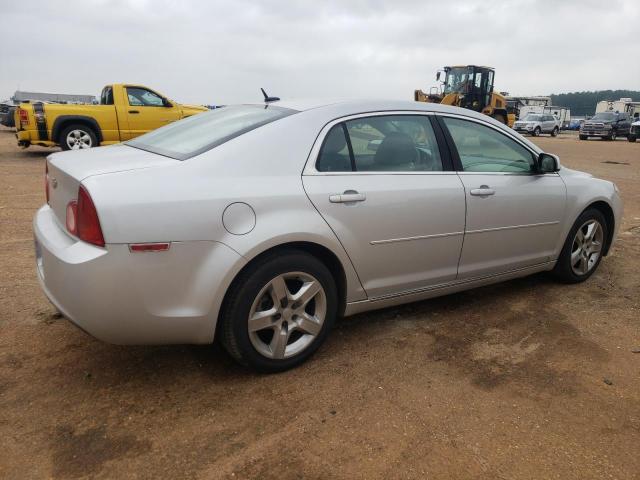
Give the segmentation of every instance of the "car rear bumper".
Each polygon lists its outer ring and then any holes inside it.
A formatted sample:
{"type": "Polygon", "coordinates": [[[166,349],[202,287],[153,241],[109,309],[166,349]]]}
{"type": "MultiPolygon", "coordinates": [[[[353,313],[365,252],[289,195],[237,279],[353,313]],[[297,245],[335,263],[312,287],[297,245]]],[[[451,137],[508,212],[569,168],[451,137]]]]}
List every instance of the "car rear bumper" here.
{"type": "Polygon", "coordinates": [[[233,275],[244,265],[244,259],[236,252],[222,243],[205,241],[175,242],[167,252],[131,253],[127,244],[107,244],[106,248],[97,247],[69,236],[60,226],[50,206],[44,206],[37,213],[33,222],[36,250],[37,275],[45,294],[66,318],[91,335],[106,342],[120,344],[142,344],[211,343],[213,339],[219,306],[233,275]]]}
{"type": "Polygon", "coordinates": [[[58,144],[50,140],[39,140],[37,131],[29,130],[17,130],[15,135],[19,146],[23,146],[36,145],[47,147],[54,147],[58,144]]]}

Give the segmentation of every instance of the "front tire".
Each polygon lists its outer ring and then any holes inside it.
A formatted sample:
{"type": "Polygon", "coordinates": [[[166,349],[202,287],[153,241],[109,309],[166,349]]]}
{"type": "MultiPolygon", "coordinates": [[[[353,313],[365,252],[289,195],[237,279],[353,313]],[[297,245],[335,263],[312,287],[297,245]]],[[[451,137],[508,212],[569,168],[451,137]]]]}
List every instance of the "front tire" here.
{"type": "Polygon", "coordinates": [[[568,235],[553,272],[558,279],[566,283],[579,283],[585,281],[595,272],[599,265],[603,254],[606,240],[608,236],[608,227],[605,217],[598,209],[588,209],[578,217],[568,235]]]}
{"type": "Polygon", "coordinates": [[[614,131],[613,131],[604,139],[611,141],[615,141],[617,137],[617,133],[614,131]]]}
{"type": "Polygon", "coordinates": [[[536,127],[533,131],[532,134],[534,137],[538,137],[540,135],[541,131],[540,127],[536,127]]]}
{"type": "Polygon", "coordinates": [[[75,150],[91,148],[97,146],[97,136],[93,129],[81,124],[74,124],[66,127],[61,131],[58,143],[63,150],[75,150]]]}
{"type": "Polygon", "coordinates": [[[559,131],[558,127],[554,127],[554,128],[551,133],[552,138],[553,137],[557,137],[557,136],[559,132],[559,131]]]}
{"type": "Polygon", "coordinates": [[[302,251],[292,250],[266,256],[250,267],[235,280],[225,301],[221,315],[220,338],[225,349],[239,363],[258,371],[267,373],[283,371],[299,365],[308,359],[323,343],[335,320],[338,302],[336,285],[332,275],[325,265],[316,258],[302,251]]]}

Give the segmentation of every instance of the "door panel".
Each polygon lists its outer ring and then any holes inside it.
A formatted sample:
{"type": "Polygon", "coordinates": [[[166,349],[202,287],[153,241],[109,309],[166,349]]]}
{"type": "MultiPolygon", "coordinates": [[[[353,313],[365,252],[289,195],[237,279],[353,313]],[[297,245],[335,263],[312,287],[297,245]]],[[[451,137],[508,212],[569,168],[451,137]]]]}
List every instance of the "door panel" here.
{"type": "Polygon", "coordinates": [[[465,201],[461,182],[457,175],[452,172],[440,174],[388,174],[312,175],[303,177],[304,188],[312,202],[336,234],[350,257],[369,297],[376,297],[434,285],[454,280],[462,244],[465,218],[465,201]],[[359,201],[336,203],[336,196],[346,192],[357,192],[359,201]]]}
{"type": "Polygon", "coordinates": [[[180,109],[174,105],[170,107],[165,107],[162,98],[154,92],[140,87],[126,87],[126,100],[128,104],[126,115],[128,126],[128,137],[133,138],[165,125],[176,120],[180,119],[180,109]]]}
{"type": "Polygon", "coordinates": [[[459,272],[459,279],[488,275],[542,263],[552,260],[561,230],[560,222],[564,214],[566,195],[564,183],[558,175],[522,175],[478,174],[461,172],[460,177],[465,187],[467,198],[467,223],[463,249],[460,261],[459,272]],[[471,191],[482,186],[487,186],[496,193],[490,195],[472,195],[471,191]]]}
{"type": "Polygon", "coordinates": [[[442,116],[442,123],[448,133],[461,180],[464,184],[467,208],[465,236],[457,277],[463,279],[491,275],[546,262],[552,260],[561,230],[560,222],[563,218],[566,199],[566,190],[563,180],[556,174],[537,174],[536,161],[537,155],[511,136],[485,122],[442,116]]]}

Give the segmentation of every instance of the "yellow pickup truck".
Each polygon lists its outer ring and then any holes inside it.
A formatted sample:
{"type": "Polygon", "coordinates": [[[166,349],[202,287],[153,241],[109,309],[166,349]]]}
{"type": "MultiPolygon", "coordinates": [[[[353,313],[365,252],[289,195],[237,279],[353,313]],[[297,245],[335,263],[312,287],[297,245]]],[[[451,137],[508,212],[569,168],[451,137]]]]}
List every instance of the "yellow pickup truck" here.
{"type": "Polygon", "coordinates": [[[31,145],[37,145],[51,147],[58,145],[64,150],[81,149],[116,143],[130,139],[175,121],[208,110],[205,106],[181,105],[142,85],[119,84],[105,86],[102,91],[99,105],[24,103],[16,107],[15,116],[16,134],[18,145],[25,148],[31,145]]]}

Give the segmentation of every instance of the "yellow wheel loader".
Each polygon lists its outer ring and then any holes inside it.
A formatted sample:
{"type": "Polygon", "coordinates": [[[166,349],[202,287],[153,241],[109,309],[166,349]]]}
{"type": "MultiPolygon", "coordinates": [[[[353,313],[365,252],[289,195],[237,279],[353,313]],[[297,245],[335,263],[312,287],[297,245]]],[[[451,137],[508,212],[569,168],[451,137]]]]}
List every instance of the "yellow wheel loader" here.
{"type": "MultiPolygon", "coordinates": [[[[469,109],[486,114],[507,125],[512,127],[515,121],[515,114],[507,111],[507,100],[505,96],[494,91],[494,81],[495,69],[488,67],[468,65],[464,66],[450,66],[444,67],[445,77],[442,90],[435,88],[428,94],[419,89],[414,91],[414,101],[445,104],[469,109]]],[[[441,71],[436,74],[436,80],[440,81],[441,71]]]]}

